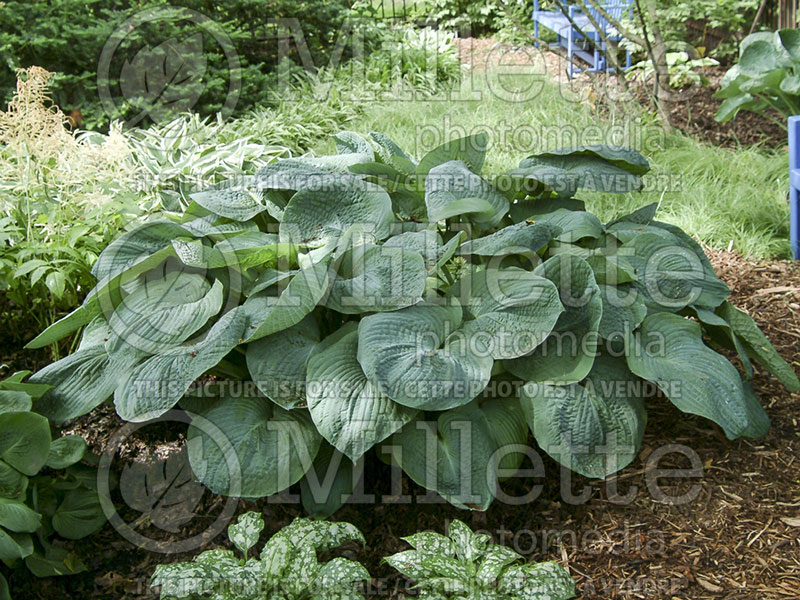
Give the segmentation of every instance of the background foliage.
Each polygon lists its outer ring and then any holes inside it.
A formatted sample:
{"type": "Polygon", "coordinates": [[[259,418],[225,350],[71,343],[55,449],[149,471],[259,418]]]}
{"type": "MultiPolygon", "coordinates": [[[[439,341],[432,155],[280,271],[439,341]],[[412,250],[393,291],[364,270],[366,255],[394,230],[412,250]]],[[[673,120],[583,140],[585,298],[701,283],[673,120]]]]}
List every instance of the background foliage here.
{"type": "MultiPolygon", "coordinates": [[[[238,105],[240,111],[262,104],[270,91],[275,89],[276,79],[268,74],[277,66],[278,50],[275,35],[286,32],[267,26],[267,19],[297,18],[301,24],[310,53],[317,65],[326,64],[337,34],[348,13],[349,5],[346,0],[327,0],[323,2],[295,2],[291,0],[216,2],[205,0],[143,0],[134,4],[118,0],[30,2],[23,0],[10,0],[0,4],[0,50],[5,58],[0,68],[0,95],[8,101],[14,88],[16,69],[37,65],[59,74],[53,85],[53,99],[64,110],[80,109],[84,116],[84,127],[95,128],[107,126],[111,119],[131,119],[137,112],[134,107],[122,107],[117,114],[106,114],[100,104],[96,68],[104,45],[115,30],[130,16],[140,11],[167,6],[183,7],[200,12],[220,24],[235,46],[241,63],[241,93],[238,105]]],[[[114,56],[110,84],[113,90],[123,64],[134,59],[137,51],[155,41],[175,40],[182,43],[199,30],[191,21],[167,20],[137,27],[126,39],[114,56]]],[[[203,41],[203,57],[207,60],[203,91],[195,108],[202,116],[213,115],[224,106],[229,81],[228,62],[223,52],[210,38],[203,41]]],[[[292,57],[298,58],[292,43],[292,57]]]]}

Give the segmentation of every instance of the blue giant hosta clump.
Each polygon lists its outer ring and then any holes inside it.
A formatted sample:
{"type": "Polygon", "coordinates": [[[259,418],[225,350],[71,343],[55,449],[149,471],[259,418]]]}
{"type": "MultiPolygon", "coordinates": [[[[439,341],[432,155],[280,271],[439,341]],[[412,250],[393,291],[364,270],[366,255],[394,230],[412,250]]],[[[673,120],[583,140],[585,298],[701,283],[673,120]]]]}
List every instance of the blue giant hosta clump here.
{"type": "Polygon", "coordinates": [[[352,490],[353,464],[373,448],[402,468],[410,478],[459,506],[485,510],[497,492],[497,482],[520,465],[529,430],[545,452],[567,467],[590,477],[604,477],[630,464],[640,448],[649,403],[664,395],[681,410],[713,420],[729,438],[764,436],[770,422],[748,382],[756,361],[794,391],[800,387],[795,375],[748,316],[727,302],[729,292],[696,242],[678,228],[655,220],[654,204],[604,224],[575,197],[582,188],[621,194],[640,189],[649,163],[634,150],[597,146],[560,149],[524,158],[516,169],[491,179],[481,175],[487,142],[484,134],[448,141],[415,161],[384,134],[338,133],[336,155],[277,160],[237,187],[219,187],[195,194],[185,214],[169,214],[123,234],[102,253],[93,269],[98,282],[81,307],[48,328],[29,345],[43,346],[83,328],[76,352],[38,372],[33,380],[53,386],[36,408],[57,422],[85,414],[112,397],[118,414],[127,421],[151,420],[178,406],[191,415],[187,449],[196,476],[214,492],[252,497],[269,496],[300,481],[304,504],[311,514],[330,514],[352,490]],[[713,348],[738,352],[743,374],[713,348]],[[316,493],[328,472],[331,495],[316,493]]]}

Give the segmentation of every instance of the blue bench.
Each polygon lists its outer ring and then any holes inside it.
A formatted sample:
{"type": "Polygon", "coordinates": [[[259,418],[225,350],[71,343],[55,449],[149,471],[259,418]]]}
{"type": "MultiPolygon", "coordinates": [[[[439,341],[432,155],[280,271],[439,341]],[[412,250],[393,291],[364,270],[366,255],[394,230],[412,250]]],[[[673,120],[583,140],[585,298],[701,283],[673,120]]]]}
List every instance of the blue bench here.
{"type": "Polygon", "coordinates": [[[800,182],[800,115],[788,117],[789,166],[790,218],[790,240],[793,256],[796,260],[800,258],[800,202],[799,198],[800,182]]]}
{"type": "MultiPolygon", "coordinates": [[[[534,35],[538,38],[540,25],[557,33],[557,44],[566,49],[569,61],[567,72],[569,78],[583,69],[575,64],[575,56],[589,64],[588,72],[596,72],[611,71],[606,58],[606,42],[590,20],[590,14],[609,42],[618,42],[624,38],[590,3],[581,1],[577,4],[567,4],[565,0],[555,0],[560,10],[550,11],[539,10],[539,0],[533,0],[534,35]],[[585,36],[573,27],[570,18],[578,26],[585,36]]],[[[605,12],[613,19],[618,21],[633,9],[633,0],[612,0],[599,3],[605,12]]],[[[625,69],[631,67],[631,53],[626,51],[625,69]]]]}

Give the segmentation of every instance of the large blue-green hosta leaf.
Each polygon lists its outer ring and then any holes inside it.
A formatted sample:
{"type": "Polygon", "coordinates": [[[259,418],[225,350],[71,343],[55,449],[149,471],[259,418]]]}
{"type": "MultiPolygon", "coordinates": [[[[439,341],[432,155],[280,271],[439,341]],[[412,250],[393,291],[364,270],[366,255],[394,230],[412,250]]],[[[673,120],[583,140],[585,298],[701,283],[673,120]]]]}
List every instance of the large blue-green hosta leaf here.
{"type": "Polygon", "coordinates": [[[317,429],[330,443],[354,462],[373,446],[399,429],[413,418],[417,411],[394,402],[367,379],[357,358],[359,333],[354,330],[309,359],[306,384],[309,410],[317,429]]]}
{"type": "Polygon", "coordinates": [[[307,471],[300,483],[302,504],[307,513],[314,519],[325,519],[341,508],[354,491],[359,478],[354,472],[354,466],[352,462],[327,442],[323,442],[315,459],[312,468],[307,471]]]}
{"type": "Polygon", "coordinates": [[[340,177],[334,181],[330,181],[319,185],[302,188],[294,195],[285,209],[279,232],[281,241],[297,244],[323,245],[327,240],[340,238],[353,226],[360,226],[365,233],[372,236],[376,240],[382,240],[389,236],[393,219],[391,199],[386,191],[379,186],[354,178],[340,177]]]}
{"type": "Polygon", "coordinates": [[[463,335],[472,343],[483,348],[495,359],[510,359],[525,355],[541,344],[551,332],[564,308],[561,303],[558,290],[551,280],[521,269],[483,269],[461,278],[451,292],[464,308],[463,335]]]}
{"type": "Polygon", "coordinates": [[[635,457],[640,447],[646,423],[646,415],[641,384],[629,371],[623,359],[602,355],[597,357],[585,383],[560,386],[544,383],[528,383],[521,389],[521,404],[529,425],[540,447],[561,464],[585,476],[603,478],[627,466],[635,457]]]}
{"type": "Polygon", "coordinates": [[[640,189],[644,186],[639,176],[649,171],[649,163],[637,152],[627,148],[617,148],[598,145],[565,148],[535,155],[522,160],[517,168],[506,174],[507,179],[519,181],[518,185],[532,193],[537,193],[547,189],[553,190],[561,197],[573,197],[579,188],[591,189],[609,193],[628,193],[640,189]]]}
{"type": "Polygon", "coordinates": [[[528,223],[524,222],[503,228],[492,234],[471,240],[463,244],[462,253],[488,257],[499,257],[514,254],[532,255],[542,249],[562,231],[556,224],[545,222],[528,223]]]}
{"type": "Polygon", "coordinates": [[[153,354],[174,345],[182,343],[203,326],[214,315],[219,312],[223,301],[223,283],[217,279],[212,286],[202,275],[174,271],[165,274],[163,278],[148,279],[128,295],[109,317],[109,327],[114,335],[106,348],[113,355],[117,349],[130,346],[144,353],[153,354]]]}
{"type": "Polygon", "coordinates": [[[170,245],[173,240],[183,237],[193,237],[189,231],[181,225],[167,221],[151,221],[123,234],[107,246],[99,256],[92,269],[92,273],[99,281],[119,274],[141,261],[150,257],[170,245]]]}
{"type": "Polygon", "coordinates": [[[414,175],[417,165],[396,143],[383,133],[377,132],[370,132],[369,137],[375,145],[376,156],[376,160],[393,168],[399,172],[409,176],[414,175]]]}
{"type": "Polygon", "coordinates": [[[422,255],[415,251],[391,246],[375,246],[371,244],[364,244],[352,248],[343,255],[337,274],[333,280],[326,304],[327,307],[345,314],[396,310],[420,302],[425,289],[427,273],[422,255]]]}
{"type": "Polygon", "coordinates": [[[623,339],[637,328],[647,315],[647,308],[642,296],[634,286],[630,284],[610,285],[600,284],[599,288],[602,301],[602,316],[598,328],[598,333],[601,338],[608,340],[616,340],[623,339]]]}
{"type": "Polygon", "coordinates": [[[718,312],[729,324],[734,333],[744,346],[746,352],[760,363],[782,383],[789,391],[794,392],[800,390],[800,382],[794,370],[778,353],[755,323],[751,316],[735,307],[726,301],[719,307],[718,312]]]}
{"type": "Polygon", "coordinates": [[[430,170],[425,181],[425,200],[429,221],[435,222],[463,215],[480,227],[486,229],[497,225],[510,208],[506,197],[473,172],[462,161],[449,161],[430,170]]]}
{"type": "Polygon", "coordinates": [[[649,162],[642,154],[632,148],[626,147],[597,144],[580,146],[566,147],[537,154],[535,158],[550,158],[568,156],[579,162],[579,157],[588,157],[594,159],[601,159],[605,162],[635,175],[645,175],[650,169],[649,162]]]}
{"type": "Polygon", "coordinates": [[[491,503],[495,494],[494,486],[489,483],[496,481],[496,467],[491,460],[497,446],[490,432],[485,413],[480,410],[477,401],[442,413],[436,421],[416,420],[409,423],[388,441],[387,446],[393,459],[413,481],[427,489],[434,490],[455,506],[476,510],[485,510],[491,503]]]}
{"type": "Polygon", "coordinates": [[[738,372],[726,358],[707,347],[703,342],[699,324],[679,316],[667,313],[657,313],[646,318],[637,333],[628,337],[626,359],[632,372],[642,378],[655,383],[668,398],[682,411],[703,416],[719,424],[730,439],[742,436],[761,437],[769,430],[769,418],[748,385],[743,383],[738,372]]]}
{"type": "Polygon", "coordinates": [[[488,137],[484,132],[460,138],[454,139],[444,143],[430,151],[421,159],[417,167],[416,174],[418,178],[422,179],[426,177],[432,169],[450,161],[462,161],[472,173],[480,173],[485,159],[488,137]]]}
{"type": "Polygon", "coordinates": [[[296,325],[248,344],[246,358],[249,373],[259,390],[278,405],[287,410],[306,406],[306,367],[308,360],[320,341],[320,331],[315,319],[310,314],[296,325]]]}
{"type": "Polygon", "coordinates": [[[241,307],[247,315],[248,321],[243,337],[247,343],[286,329],[298,323],[315,308],[328,292],[330,286],[329,261],[326,260],[301,270],[293,276],[286,287],[282,290],[266,289],[250,296],[241,307]]]}
{"type": "Polygon", "coordinates": [[[368,141],[360,135],[351,131],[342,131],[332,135],[334,139],[336,148],[338,154],[362,154],[368,156],[371,161],[374,157],[374,153],[372,147],[368,141]]]}
{"type": "Polygon", "coordinates": [[[652,233],[642,233],[623,245],[627,260],[635,269],[638,281],[637,286],[644,297],[646,304],[656,310],[676,311],[691,304],[707,307],[716,307],[724,301],[730,293],[729,288],[710,271],[692,249],[671,239],[652,233]]]}
{"type": "Polygon", "coordinates": [[[458,305],[448,307],[419,305],[389,313],[379,313],[362,318],[359,326],[358,359],[368,378],[396,402],[408,407],[429,410],[444,410],[467,403],[484,389],[489,380],[493,363],[491,356],[477,354],[463,335],[451,335],[461,325],[462,311],[458,305]]]}
{"type": "Polygon", "coordinates": [[[266,206],[263,200],[264,190],[255,189],[251,191],[243,187],[243,189],[228,189],[222,188],[193,193],[189,196],[201,206],[218,215],[239,221],[247,221],[266,210],[266,206]]]}
{"type": "Polygon", "coordinates": [[[188,434],[188,448],[190,464],[197,478],[214,493],[256,498],[276,493],[297,482],[310,467],[319,448],[321,439],[306,411],[298,410],[286,411],[265,398],[245,397],[221,397],[217,399],[187,398],[181,403],[193,419],[188,434]]]}
{"type": "Polygon", "coordinates": [[[445,243],[437,231],[426,229],[427,230],[405,232],[391,237],[384,242],[383,247],[399,248],[421,254],[424,260],[425,267],[428,272],[432,272],[444,265],[455,253],[465,236],[464,232],[460,232],[445,243]]]}
{"type": "Polygon", "coordinates": [[[604,227],[596,216],[588,212],[571,210],[562,208],[546,213],[533,213],[530,218],[537,223],[547,223],[561,230],[557,237],[558,241],[573,243],[586,238],[600,239],[604,232],[604,227]]]}
{"type": "Polygon", "coordinates": [[[530,354],[507,362],[507,368],[515,375],[526,381],[544,382],[573,383],[581,380],[590,372],[594,361],[598,339],[598,332],[603,310],[601,295],[591,267],[585,260],[573,255],[563,254],[552,257],[535,269],[534,273],[550,280],[556,285],[565,311],[559,318],[550,336],[530,354]]]}
{"type": "Polygon", "coordinates": [[[224,315],[198,341],[169,348],[145,360],[132,371],[126,380],[117,387],[114,396],[114,403],[119,416],[128,421],[140,422],[156,418],[171,409],[183,396],[195,380],[215,366],[234,348],[243,341],[246,323],[246,314],[242,307],[237,307],[224,315]]]}
{"type": "Polygon", "coordinates": [[[57,423],[61,423],[67,420],[87,413],[108,399],[114,392],[128,377],[142,357],[136,352],[121,352],[112,357],[106,351],[104,345],[100,344],[79,350],[39,371],[30,378],[33,382],[53,385],[52,389],[36,403],[36,410],[57,423]]]}

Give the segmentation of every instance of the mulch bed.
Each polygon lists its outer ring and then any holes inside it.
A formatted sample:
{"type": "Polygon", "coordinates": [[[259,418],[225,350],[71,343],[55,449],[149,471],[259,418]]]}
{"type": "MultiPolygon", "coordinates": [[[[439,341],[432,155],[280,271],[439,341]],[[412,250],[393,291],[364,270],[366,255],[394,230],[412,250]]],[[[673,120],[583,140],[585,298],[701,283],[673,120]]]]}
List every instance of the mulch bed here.
{"type": "MultiPolygon", "coordinates": [[[[728,441],[719,428],[708,421],[679,412],[666,401],[654,400],[648,408],[650,420],[642,450],[634,463],[610,480],[622,495],[633,493],[632,503],[616,503],[607,483],[573,476],[572,487],[576,492],[588,485],[592,493],[587,502],[570,504],[559,491],[558,466],[546,457],[542,491],[534,501],[517,507],[496,501],[486,513],[462,511],[445,504],[423,504],[416,501],[425,492],[403,477],[403,491],[415,500],[406,504],[346,505],[334,518],[352,522],[366,534],[367,547],[345,546],[344,555],[363,560],[375,578],[370,597],[398,599],[407,585],[379,559],[406,547],[399,537],[424,529],[442,531],[449,520],[457,517],[476,529],[485,529],[533,560],[559,560],[569,567],[584,599],[649,598],[679,599],[784,600],[800,598],[800,394],[788,394],[774,379],[759,373],[752,383],[772,419],[772,429],[765,439],[728,441]],[[682,444],[699,454],[703,476],[692,481],[700,491],[691,503],[672,506],[647,491],[647,482],[653,480],[650,455],[666,444],[682,444]]],[[[73,577],[36,580],[24,569],[16,569],[10,578],[16,600],[66,598],[130,600],[155,597],[146,586],[156,564],[188,559],[190,555],[164,556],[138,549],[107,525],[97,536],[68,544],[91,570],[73,577]]],[[[752,262],[730,252],[708,251],[721,277],[731,286],[733,303],[751,313],[786,359],[800,368],[800,267],[790,262],[752,262]]],[[[121,455],[128,461],[154,460],[176,450],[182,440],[169,427],[147,431],[147,437],[132,436],[121,455]]],[[[72,423],[68,430],[84,434],[95,452],[102,452],[112,432],[123,425],[107,405],[72,423]]],[[[224,499],[206,492],[195,510],[196,516],[176,536],[141,522],[139,532],[163,540],[182,539],[203,530],[222,509],[224,499]]],[[[240,501],[237,511],[258,510],[264,515],[270,535],[303,511],[297,504],[278,504],[240,501]]],[[[374,459],[366,467],[367,493],[389,493],[389,469],[374,459]]],[[[531,479],[517,479],[502,485],[507,494],[519,496],[531,489],[531,479]]],[[[688,484],[666,478],[659,480],[661,489],[673,496],[685,492],[688,484]]],[[[689,468],[689,462],[679,454],[669,454],[658,465],[662,468],[689,468]]],[[[140,514],[130,509],[121,513],[126,522],[133,522],[140,514]]],[[[218,536],[207,547],[223,545],[225,536],[218,536]]]]}

